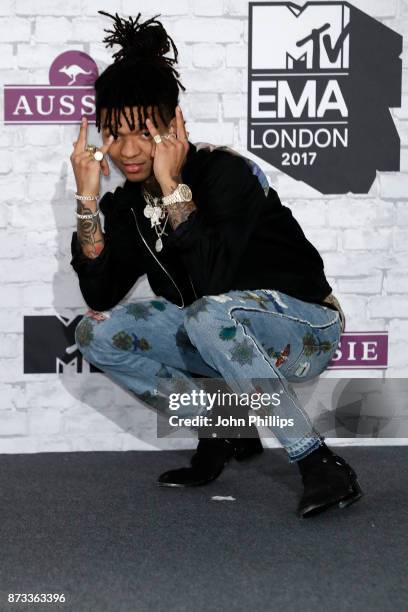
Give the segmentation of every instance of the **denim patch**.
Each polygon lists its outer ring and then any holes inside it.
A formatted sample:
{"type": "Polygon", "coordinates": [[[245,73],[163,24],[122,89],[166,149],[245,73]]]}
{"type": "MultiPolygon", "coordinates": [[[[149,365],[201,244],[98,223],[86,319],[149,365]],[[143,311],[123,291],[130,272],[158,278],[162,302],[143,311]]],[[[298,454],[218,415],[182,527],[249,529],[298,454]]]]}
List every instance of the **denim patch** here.
{"type": "Polygon", "coordinates": [[[136,351],[139,349],[144,351],[151,348],[149,342],[144,338],[139,338],[135,333],[129,334],[125,330],[121,330],[115,334],[112,338],[112,342],[114,346],[122,350],[131,351],[136,351]]]}
{"type": "Polygon", "coordinates": [[[299,363],[294,373],[294,375],[300,377],[305,376],[310,368],[310,362],[304,361],[306,362],[303,362],[299,363]]]}
{"type": "Polygon", "coordinates": [[[151,316],[150,307],[142,303],[132,303],[125,306],[125,309],[127,313],[135,318],[135,320],[147,320],[151,316]]]}
{"type": "Polygon", "coordinates": [[[232,326],[230,327],[222,327],[219,333],[219,337],[223,340],[231,340],[236,336],[237,330],[236,326],[232,326]]]}
{"type": "Polygon", "coordinates": [[[81,321],[76,328],[75,335],[76,342],[81,346],[88,346],[92,341],[94,337],[93,334],[93,327],[91,321],[86,317],[81,320],[81,321]]]}
{"type": "Polygon", "coordinates": [[[237,343],[231,353],[231,361],[237,362],[241,365],[251,365],[253,361],[254,357],[254,348],[252,344],[246,339],[242,341],[237,343]]]}

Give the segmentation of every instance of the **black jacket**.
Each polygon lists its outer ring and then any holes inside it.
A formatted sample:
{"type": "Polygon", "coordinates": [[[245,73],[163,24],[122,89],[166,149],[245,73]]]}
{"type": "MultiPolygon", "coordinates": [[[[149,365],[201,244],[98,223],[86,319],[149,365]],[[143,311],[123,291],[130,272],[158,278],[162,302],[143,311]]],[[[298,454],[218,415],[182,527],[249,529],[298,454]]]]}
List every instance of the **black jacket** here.
{"type": "Polygon", "coordinates": [[[235,289],[275,289],[309,302],[321,303],[332,290],[325,277],[323,261],[315,247],[308,241],[290,209],[282,204],[276,191],[270,186],[267,197],[260,183],[243,157],[221,150],[198,149],[189,141],[190,146],[182,173],[183,182],[190,186],[197,209],[173,231],[168,220],[166,227],[167,236],[162,237],[164,245],[162,252],[155,252],[156,232],[143,213],[145,202],[141,193],[141,184],[126,180],[124,186],[104,194],[99,204],[104,216],[105,247],[96,260],[85,257],[77,238],[77,232],[73,232],[71,246],[72,257],[71,264],[78,274],[81,292],[87,305],[94,310],[101,311],[110,309],[122,300],[141,276],[146,273],[153,294],[166,298],[180,307],[187,306],[202,295],[215,295],[235,289]]]}

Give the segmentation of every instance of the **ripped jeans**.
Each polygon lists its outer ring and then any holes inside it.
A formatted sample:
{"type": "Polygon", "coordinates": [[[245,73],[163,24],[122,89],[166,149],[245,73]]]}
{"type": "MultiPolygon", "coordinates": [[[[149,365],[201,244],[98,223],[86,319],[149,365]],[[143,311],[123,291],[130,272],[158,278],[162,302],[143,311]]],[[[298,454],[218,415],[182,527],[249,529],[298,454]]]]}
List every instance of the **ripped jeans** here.
{"type": "MultiPolygon", "coordinates": [[[[290,463],[299,460],[321,445],[324,439],[313,427],[290,383],[310,380],[324,371],[338,347],[341,334],[340,313],[328,307],[303,301],[276,290],[260,289],[256,290],[235,290],[219,295],[207,295],[181,309],[161,296],[118,305],[102,314],[89,310],[76,327],[75,337],[78,348],[86,360],[94,364],[116,382],[156,409],[167,410],[160,402],[157,391],[161,379],[176,380],[190,390],[196,388],[197,376],[224,379],[235,393],[252,393],[258,388],[252,381],[261,379],[263,392],[280,393],[279,417],[293,420],[293,427],[269,426],[273,433],[287,452],[290,463]]],[[[183,413],[193,417],[202,414],[202,407],[191,405],[183,408],[183,413]]]]}

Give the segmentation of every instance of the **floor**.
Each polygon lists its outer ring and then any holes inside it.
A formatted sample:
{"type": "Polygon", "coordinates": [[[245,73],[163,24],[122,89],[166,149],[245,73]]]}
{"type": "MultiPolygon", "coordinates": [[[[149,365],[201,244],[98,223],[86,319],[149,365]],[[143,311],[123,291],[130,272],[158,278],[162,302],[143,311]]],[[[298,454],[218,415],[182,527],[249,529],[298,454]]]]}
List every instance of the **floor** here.
{"type": "Polygon", "coordinates": [[[365,495],[359,502],[343,510],[336,508],[311,519],[298,519],[295,511],[302,485],[296,466],[289,464],[284,449],[268,450],[247,464],[230,463],[218,480],[206,486],[187,489],[166,489],[156,486],[156,477],[164,470],[188,464],[191,451],[50,453],[1,455],[0,552],[0,610],[57,610],[86,612],[165,612],[274,610],[285,611],[389,611],[408,609],[407,569],[408,545],[408,447],[357,447],[336,449],[355,468],[365,495]],[[7,603],[8,593],[64,593],[66,603],[7,603]],[[228,497],[217,501],[214,496],[228,497]]]}

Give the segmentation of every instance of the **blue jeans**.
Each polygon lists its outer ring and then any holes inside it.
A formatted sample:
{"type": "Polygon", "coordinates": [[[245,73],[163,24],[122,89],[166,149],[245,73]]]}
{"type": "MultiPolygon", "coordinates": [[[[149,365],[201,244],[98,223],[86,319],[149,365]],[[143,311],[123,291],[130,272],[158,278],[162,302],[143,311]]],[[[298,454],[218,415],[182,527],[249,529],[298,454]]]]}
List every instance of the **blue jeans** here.
{"type": "MultiPolygon", "coordinates": [[[[76,327],[75,337],[78,348],[86,360],[95,365],[115,381],[157,410],[168,411],[168,405],[158,391],[161,381],[165,379],[177,381],[178,387],[189,391],[202,388],[197,383],[197,376],[224,379],[235,393],[252,393],[260,388],[253,381],[261,381],[263,392],[280,393],[279,414],[281,418],[293,419],[293,427],[269,426],[273,433],[288,453],[290,463],[299,460],[321,445],[324,439],[313,427],[310,420],[300,405],[291,383],[310,380],[324,371],[338,347],[341,334],[340,313],[327,307],[295,298],[277,290],[259,289],[255,290],[235,290],[219,295],[206,295],[182,309],[160,296],[119,305],[103,313],[88,311],[76,327]]],[[[196,416],[203,413],[201,407],[191,405],[183,408],[183,415],[196,416]]]]}

